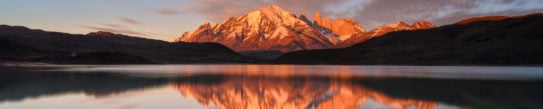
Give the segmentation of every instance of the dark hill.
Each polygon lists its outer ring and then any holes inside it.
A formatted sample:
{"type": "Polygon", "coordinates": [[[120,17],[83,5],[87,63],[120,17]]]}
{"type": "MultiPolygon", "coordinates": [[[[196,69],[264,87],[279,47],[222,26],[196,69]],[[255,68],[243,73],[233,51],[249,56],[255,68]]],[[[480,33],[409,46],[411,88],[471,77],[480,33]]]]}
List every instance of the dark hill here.
{"type": "Polygon", "coordinates": [[[236,63],[247,62],[246,58],[219,44],[205,43],[187,43],[181,42],[173,43],[157,40],[148,39],[103,32],[90,33],[86,35],[71,34],[55,32],[50,32],[39,30],[34,30],[19,26],[14,26],[0,25],[0,61],[4,61],[15,62],[19,61],[40,62],[64,64],[138,64],[161,63],[171,64],[176,63],[236,63]]]}
{"type": "Polygon", "coordinates": [[[288,53],[277,59],[276,63],[316,64],[397,64],[408,65],[412,64],[423,65],[535,65],[539,65],[543,64],[543,14],[534,14],[520,17],[514,17],[503,19],[486,20],[461,24],[448,25],[433,29],[423,30],[393,32],[380,37],[374,38],[347,48],[339,49],[317,50],[301,51],[288,53]]]}

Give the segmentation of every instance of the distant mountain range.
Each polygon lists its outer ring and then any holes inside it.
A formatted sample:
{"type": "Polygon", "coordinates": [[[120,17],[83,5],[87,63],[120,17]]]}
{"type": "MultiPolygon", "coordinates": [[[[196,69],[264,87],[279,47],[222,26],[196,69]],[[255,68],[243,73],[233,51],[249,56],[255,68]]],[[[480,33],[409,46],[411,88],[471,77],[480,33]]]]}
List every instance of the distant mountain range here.
{"type": "Polygon", "coordinates": [[[497,65],[543,65],[543,30],[543,14],[536,14],[510,17],[506,16],[493,16],[469,18],[453,24],[438,27],[427,21],[422,21],[411,24],[400,22],[384,25],[368,32],[357,22],[348,18],[329,19],[317,13],[312,21],[303,15],[297,16],[277,6],[271,5],[238,17],[234,17],[217,24],[206,23],[195,31],[185,33],[174,42],[168,42],[128,36],[106,32],[95,32],[84,35],[34,30],[19,26],[0,25],[0,63],[19,62],[32,62],[62,64],[164,64],[187,63],[262,63],[285,64],[383,64],[450,65],[484,65],[488,64],[497,65]],[[249,58],[245,56],[259,57],[268,59],[249,58]]]}
{"type": "Polygon", "coordinates": [[[524,16],[508,17],[503,16],[499,17],[494,16],[471,18],[460,21],[454,24],[442,26],[437,28],[422,30],[413,30],[392,32],[379,37],[373,38],[350,47],[337,49],[313,50],[299,51],[288,53],[280,57],[276,62],[279,63],[314,64],[393,64],[404,65],[408,64],[419,65],[501,65],[539,65],[543,64],[543,30],[543,14],[533,14],[524,16]]]}
{"type": "Polygon", "coordinates": [[[232,17],[220,23],[216,24],[205,23],[196,30],[190,32],[186,32],[174,42],[213,42],[222,44],[238,52],[271,51],[279,51],[283,53],[301,50],[335,48],[347,47],[371,38],[385,34],[392,31],[425,29],[434,28],[435,25],[426,21],[417,22],[412,25],[400,22],[383,26],[368,32],[357,22],[349,18],[343,18],[331,19],[327,17],[322,18],[320,14],[316,13],[313,21],[309,20],[305,15],[298,16],[275,5],[260,8],[257,10],[238,17],[232,17]]]}
{"type": "Polygon", "coordinates": [[[185,63],[219,63],[242,62],[247,62],[248,59],[227,48],[219,44],[209,43],[188,43],[180,42],[174,43],[128,36],[106,32],[95,32],[84,35],[70,34],[55,32],[48,32],[40,30],[33,30],[25,27],[15,26],[0,25],[0,62],[35,62],[61,64],[162,64],[185,63]]]}

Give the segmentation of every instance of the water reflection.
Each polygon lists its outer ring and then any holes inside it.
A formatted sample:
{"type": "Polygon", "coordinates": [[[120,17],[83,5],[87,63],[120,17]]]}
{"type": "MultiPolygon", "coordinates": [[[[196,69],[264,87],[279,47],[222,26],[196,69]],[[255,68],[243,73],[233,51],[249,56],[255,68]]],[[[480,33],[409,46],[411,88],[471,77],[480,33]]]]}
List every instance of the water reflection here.
{"type": "Polygon", "coordinates": [[[318,77],[276,77],[254,76],[247,76],[228,79],[218,84],[203,84],[177,83],[173,85],[185,96],[194,98],[204,105],[213,105],[228,109],[303,109],[307,108],[326,109],[330,109],[334,108],[341,109],[353,109],[358,108],[365,104],[370,105],[377,105],[365,103],[371,99],[387,106],[399,109],[404,109],[410,107],[421,109],[432,109],[436,107],[438,103],[433,101],[410,99],[398,99],[376,91],[365,88],[361,85],[355,84],[348,80],[318,77]]]}
{"type": "MultiPolygon", "coordinates": [[[[337,76],[302,73],[289,73],[269,74],[268,66],[245,66],[253,74],[219,73],[192,73],[161,76],[155,76],[161,72],[149,73],[134,73],[130,71],[123,72],[99,71],[95,70],[82,72],[51,72],[29,71],[25,68],[1,68],[0,79],[0,107],[7,102],[23,105],[28,105],[29,98],[38,99],[45,99],[53,97],[63,97],[70,98],[71,94],[80,93],[92,98],[99,99],[120,95],[131,92],[135,96],[143,96],[139,98],[126,98],[128,102],[149,99],[145,93],[152,89],[171,90],[175,93],[164,93],[165,97],[180,98],[187,98],[198,101],[192,104],[184,104],[179,107],[167,107],[171,108],[190,108],[184,105],[214,106],[229,109],[252,108],[310,108],[325,109],[334,108],[338,109],[365,108],[397,108],[401,109],[408,108],[431,109],[438,108],[510,109],[514,108],[531,109],[543,109],[543,82],[536,80],[491,80],[454,78],[450,79],[436,78],[415,78],[394,76],[390,77],[384,77],[350,76],[353,70],[349,68],[336,68],[346,72],[346,75],[337,76]]],[[[170,106],[171,102],[165,102],[166,98],[158,98],[143,104],[156,104],[164,106],[170,106]]],[[[282,71],[297,72],[289,66],[282,66],[274,71],[282,71]]],[[[130,109],[144,108],[134,104],[130,109]]],[[[222,66],[208,69],[224,70],[222,66]]],[[[312,70],[330,70],[319,67],[312,70]]],[[[68,105],[80,106],[80,104],[73,103],[68,105]]],[[[5,108],[13,109],[13,107],[5,106],[5,108]]],[[[98,108],[106,108],[99,106],[94,105],[98,108]]],[[[196,66],[202,68],[207,68],[202,66],[196,66]]],[[[40,108],[49,108],[45,106],[40,108]]]]}
{"type": "Polygon", "coordinates": [[[0,102],[11,101],[21,101],[27,98],[38,98],[49,95],[58,95],[70,93],[85,93],[85,94],[97,97],[121,93],[132,90],[142,90],[146,88],[164,85],[170,82],[163,78],[153,78],[133,77],[125,75],[104,73],[75,73],[53,72],[48,73],[30,72],[2,72],[0,79],[0,102]]]}

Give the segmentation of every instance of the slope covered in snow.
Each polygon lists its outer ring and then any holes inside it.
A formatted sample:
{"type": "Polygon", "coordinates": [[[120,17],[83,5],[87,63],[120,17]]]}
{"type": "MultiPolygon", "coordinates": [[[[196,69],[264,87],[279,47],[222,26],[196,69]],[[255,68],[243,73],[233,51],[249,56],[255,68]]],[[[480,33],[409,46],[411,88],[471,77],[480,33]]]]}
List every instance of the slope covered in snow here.
{"type": "Polygon", "coordinates": [[[205,23],[196,30],[190,32],[186,32],[179,38],[173,42],[213,42],[222,44],[236,51],[241,52],[268,51],[280,51],[284,53],[292,51],[314,49],[335,48],[358,43],[364,40],[358,40],[385,34],[389,32],[403,30],[411,30],[419,28],[434,27],[433,24],[427,22],[411,25],[401,22],[384,26],[372,31],[368,32],[359,23],[352,19],[348,18],[341,18],[331,19],[327,17],[321,17],[320,13],[316,13],[314,17],[314,21],[309,20],[305,15],[296,15],[287,11],[280,7],[275,5],[263,7],[259,9],[237,17],[232,17],[220,23],[216,24],[205,23]]]}

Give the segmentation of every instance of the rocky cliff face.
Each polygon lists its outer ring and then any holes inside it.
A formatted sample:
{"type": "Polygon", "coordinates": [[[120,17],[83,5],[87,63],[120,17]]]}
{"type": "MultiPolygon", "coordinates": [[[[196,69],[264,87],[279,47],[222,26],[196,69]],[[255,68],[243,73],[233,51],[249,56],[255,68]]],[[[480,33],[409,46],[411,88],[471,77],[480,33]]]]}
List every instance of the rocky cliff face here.
{"type": "Polygon", "coordinates": [[[210,25],[212,24],[207,23],[203,25],[196,31],[184,33],[182,37],[175,41],[194,42],[216,42],[227,46],[237,51],[280,51],[285,52],[297,50],[311,49],[326,48],[333,45],[331,39],[313,30],[311,26],[305,21],[299,18],[295,15],[286,11],[279,7],[274,5],[272,6],[264,7],[256,11],[254,11],[239,17],[233,17],[218,24],[210,25]]]}
{"type": "Polygon", "coordinates": [[[315,25],[318,27],[322,27],[318,29],[326,29],[333,33],[334,35],[338,36],[339,40],[337,41],[342,41],[349,38],[354,35],[366,32],[366,30],[357,22],[352,19],[348,18],[338,18],[331,21],[329,18],[321,18],[321,17],[320,13],[316,13],[315,16],[315,25]]]}
{"type": "Polygon", "coordinates": [[[392,31],[407,30],[411,30],[421,28],[431,28],[435,27],[433,24],[426,22],[403,26],[392,26],[381,29],[373,30],[376,32],[367,32],[359,23],[352,19],[348,18],[341,18],[331,19],[327,17],[321,17],[320,13],[316,13],[313,22],[304,15],[297,16],[275,5],[264,7],[257,10],[238,17],[232,17],[220,23],[216,24],[205,23],[196,30],[190,32],[186,32],[174,42],[213,42],[220,43],[238,52],[265,51],[276,51],[287,52],[300,50],[315,49],[332,48],[343,47],[357,43],[363,39],[385,34],[392,31]]]}

